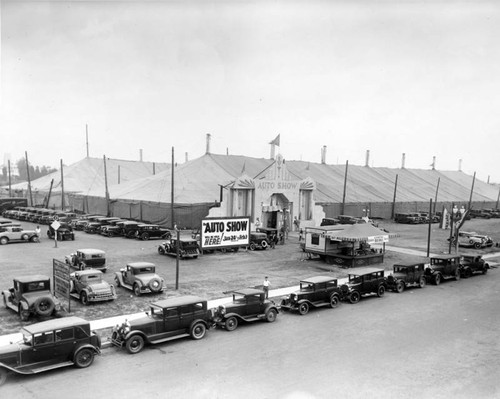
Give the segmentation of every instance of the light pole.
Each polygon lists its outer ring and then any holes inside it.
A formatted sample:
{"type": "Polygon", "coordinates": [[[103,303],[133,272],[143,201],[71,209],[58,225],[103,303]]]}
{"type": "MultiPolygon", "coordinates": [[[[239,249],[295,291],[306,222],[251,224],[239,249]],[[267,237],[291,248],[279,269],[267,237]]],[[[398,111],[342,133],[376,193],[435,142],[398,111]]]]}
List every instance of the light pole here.
{"type": "Polygon", "coordinates": [[[459,232],[462,222],[462,218],[463,218],[466,211],[463,205],[461,208],[455,212],[455,209],[453,210],[454,214],[458,220],[454,223],[456,223],[455,243],[455,252],[458,253],[458,248],[459,244],[458,242],[459,232]]]}

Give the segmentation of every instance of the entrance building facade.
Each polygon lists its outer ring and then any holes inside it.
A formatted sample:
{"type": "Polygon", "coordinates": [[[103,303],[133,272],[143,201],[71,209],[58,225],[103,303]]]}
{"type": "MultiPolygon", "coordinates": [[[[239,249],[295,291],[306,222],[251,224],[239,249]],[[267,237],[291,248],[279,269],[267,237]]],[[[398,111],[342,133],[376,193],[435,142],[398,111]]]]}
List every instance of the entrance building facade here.
{"type": "Polygon", "coordinates": [[[209,216],[226,216],[230,217],[243,216],[249,216],[254,228],[259,227],[278,229],[293,230],[295,218],[299,220],[301,228],[315,225],[315,221],[320,220],[325,216],[322,207],[316,206],[314,200],[315,182],[309,177],[303,180],[294,180],[287,170],[285,161],[280,153],[273,164],[259,175],[253,178],[244,173],[240,176],[224,190],[224,197],[220,208],[212,208],[209,216]]]}

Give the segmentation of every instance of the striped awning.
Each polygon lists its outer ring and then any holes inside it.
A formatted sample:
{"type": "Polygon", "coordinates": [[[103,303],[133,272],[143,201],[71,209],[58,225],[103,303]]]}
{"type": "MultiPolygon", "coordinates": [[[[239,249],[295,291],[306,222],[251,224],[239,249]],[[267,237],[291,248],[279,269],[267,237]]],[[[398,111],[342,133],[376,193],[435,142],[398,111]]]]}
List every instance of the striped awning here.
{"type": "Polygon", "coordinates": [[[331,240],[335,240],[353,242],[366,242],[370,244],[381,244],[389,241],[389,238],[397,237],[397,234],[392,234],[375,227],[369,223],[365,223],[361,224],[354,224],[342,230],[328,232],[327,235],[331,240]]]}

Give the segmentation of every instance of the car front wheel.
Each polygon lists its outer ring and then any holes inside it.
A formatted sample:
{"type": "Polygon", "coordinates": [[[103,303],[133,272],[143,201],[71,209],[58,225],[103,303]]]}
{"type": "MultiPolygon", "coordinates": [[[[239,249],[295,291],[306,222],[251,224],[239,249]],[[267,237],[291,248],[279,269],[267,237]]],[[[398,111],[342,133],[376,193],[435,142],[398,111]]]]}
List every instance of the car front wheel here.
{"type": "Polygon", "coordinates": [[[141,291],[139,285],[140,284],[135,283],[133,287],[134,294],[137,296],[140,296],[141,295],[141,291]]]}
{"type": "Polygon", "coordinates": [[[7,237],[1,237],[0,240],[0,245],[4,245],[8,244],[9,241],[7,237]]]}
{"type": "Polygon", "coordinates": [[[206,326],[201,322],[197,322],[192,328],[191,333],[191,337],[196,340],[203,339],[206,333],[206,326]]]}
{"type": "Polygon", "coordinates": [[[238,324],[238,319],[237,321],[236,317],[229,317],[225,322],[225,327],[227,331],[233,331],[237,328],[238,324]]]}
{"type": "Polygon", "coordinates": [[[405,287],[403,282],[402,281],[398,281],[396,285],[396,290],[398,293],[402,293],[404,291],[405,287]]]}
{"type": "Polygon", "coordinates": [[[309,309],[309,305],[305,302],[301,304],[300,303],[298,310],[300,315],[306,315],[308,313],[309,309]]]}
{"type": "Polygon", "coordinates": [[[83,348],[76,353],[74,357],[74,361],[75,365],[79,368],[84,368],[88,367],[93,363],[94,357],[94,351],[91,349],[87,348],[83,348]]]}
{"type": "Polygon", "coordinates": [[[358,303],[360,301],[360,297],[361,297],[359,292],[355,291],[350,294],[349,299],[352,304],[358,303]]]}
{"type": "Polygon", "coordinates": [[[441,282],[441,276],[440,274],[436,274],[434,278],[434,283],[435,285],[439,285],[441,282]]]}
{"type": "Polygon", "coordinates": [[[131,354],[135,354],[140,352],[143,349],[144,345],[144,339],[139,335],[134,335],[128,339],[126,343],[126,347],[127,351],[131,354]]]}
{"type": "Polygon", "coordinates": [[[80,296],[80,300],[82,304],[86,306],[89,305],[88,295],[84,292],[82,292],[80,296]]]}
{"type": "Polygon", "coordinates": [[[335,308],[337,307],[339,303],[339,299],[337,295],[332,295],[330,298],[330,306],[331,308],[335,308]]]}
{"type": "Polygon", "coordinates": [[[267,312],[266,317],[266,321],[269,322],[274,322],[276,320],[277,316],[277,311],[275,309],[271,309],[267,312]]]}
{"type": "Polygon", "coordinates": [[[425,277],[421,277],[419,281],[419,286],[420,288],[424,288],[426,284],[426,280],[425,277]]]}
{"type": "Polygon", "coordinates": [[[0,386],[4,384],[7,380],[7,373],[8,373],[7,369],[3,368],[0,368],[0,386]]]}
{"type": "Polygon", "coordinates": [[[380,297],[382,297],[385,293],[385,287],[382,285],[381,284],[378,288],[377,292],[377,296],[380,297]]]}

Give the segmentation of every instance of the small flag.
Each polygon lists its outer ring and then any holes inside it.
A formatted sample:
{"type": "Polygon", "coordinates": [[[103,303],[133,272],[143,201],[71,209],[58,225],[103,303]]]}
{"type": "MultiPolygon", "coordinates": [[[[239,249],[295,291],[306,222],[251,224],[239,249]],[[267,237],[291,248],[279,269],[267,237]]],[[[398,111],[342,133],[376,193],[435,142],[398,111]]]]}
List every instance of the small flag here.
{"type": "Polygon", "coordinates": [[[269,144],[273,144],[277,146],[280,146],[280,134],[278,134],[275,139],[270,142],[269,144]]]}

